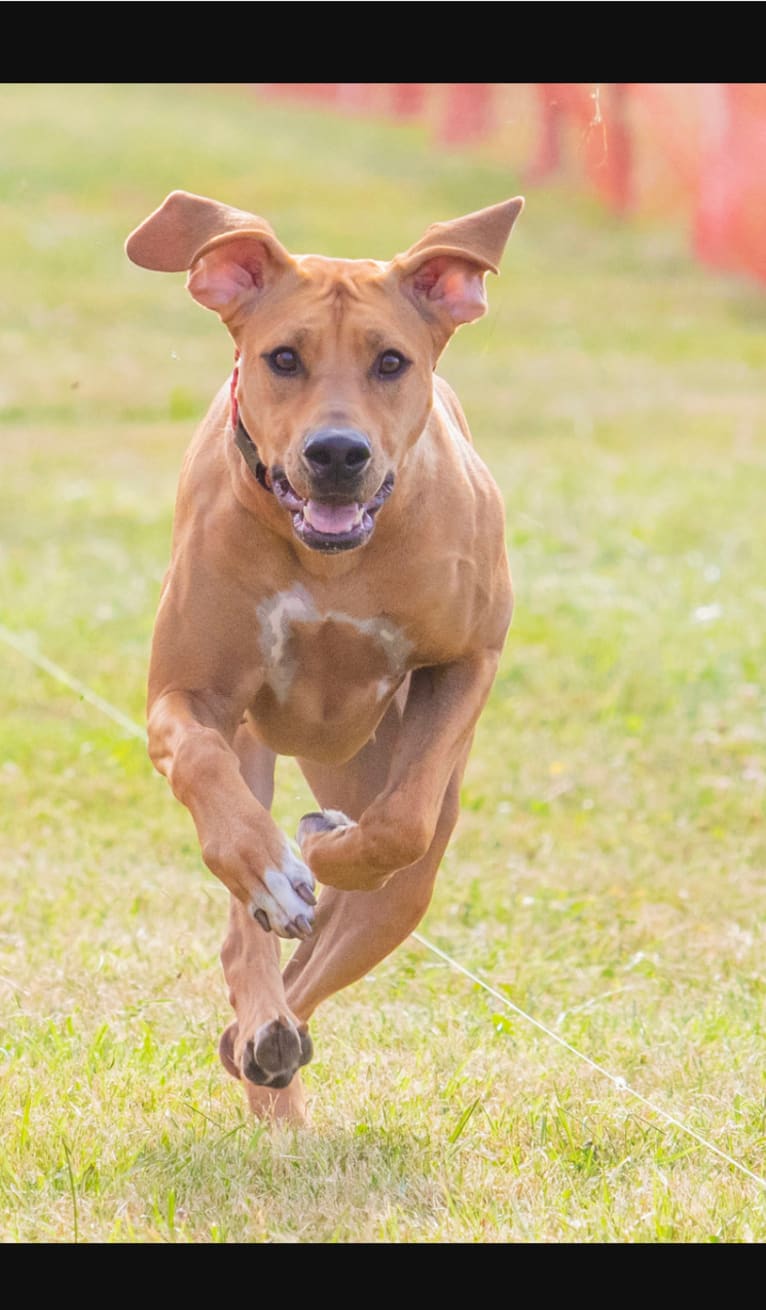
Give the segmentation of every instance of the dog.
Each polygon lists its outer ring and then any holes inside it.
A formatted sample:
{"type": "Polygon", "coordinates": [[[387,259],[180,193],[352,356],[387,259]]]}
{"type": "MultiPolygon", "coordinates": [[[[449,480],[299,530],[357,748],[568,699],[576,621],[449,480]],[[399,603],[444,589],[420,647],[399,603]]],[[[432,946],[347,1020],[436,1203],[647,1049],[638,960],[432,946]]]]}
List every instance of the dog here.
{"type": "Polygon", "coordinates": [[[486,313],[485,274],[495,272],[524,201],[519,197],[429,228],[418,242],[389,262],[290,255],[265,219],[204,197],[177,190],[130,235],[125,248],[131,261],[150,270],[185,272],[192,298],[221,317],[235,342],[235,372],[218,393],[185,458],[178,490],[171,557],[154,629],[148,687],[149,755],[194,819],[204,862],[230,893],[229,925],[221,956],[235,1019],[220,1038],[220,1056],[227,1071],[242,1081],[254,1114],[302,1122],[306,1100],[298,1071],[313,1054],[307,1023],[321,1001],[369,972],[414,930],[428,907],[439,864],[458,816],[459,788],[478,717],[491,688],[511,618],[512,600],[501,495],[475,449],[457,397],[433,370],[453,331],[486,313]],[[296,756],[319,807],[298,825],[298,857],[270,815],[277,755],[296,756]],[[280,968],[280,937],[299,941],[283,973],[280,968]]]}

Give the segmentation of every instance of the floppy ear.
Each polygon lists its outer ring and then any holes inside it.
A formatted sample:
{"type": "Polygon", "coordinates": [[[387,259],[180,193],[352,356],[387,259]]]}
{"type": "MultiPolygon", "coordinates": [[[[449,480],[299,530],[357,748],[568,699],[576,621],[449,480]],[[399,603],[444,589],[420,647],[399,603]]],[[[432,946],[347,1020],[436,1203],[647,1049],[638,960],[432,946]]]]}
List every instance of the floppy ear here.
{"type": "Polygon", "coordinates": [[[225,321],[241,310],[251,308],[271,279],[293,262],[267,222],[260,217],[184,191],[176,191],[127,238],[126,252],[131,260],[140,266],[160,271],[189,271],[187,285],[193,297],[201,304],[218,312],[225,321]]]}
{"type": "Polygon", "coordinates": [[[523,198],[518,197],[452,221],[431,225],[421,239],[404,254],[396,257],[391,265],[400,278],[402,290],[436,331],[443,344],[455,328],[482,316],[487,308],[484,280],[486,272],[498,273],[500,259],[514,223],[524,206],[523,198]]]}

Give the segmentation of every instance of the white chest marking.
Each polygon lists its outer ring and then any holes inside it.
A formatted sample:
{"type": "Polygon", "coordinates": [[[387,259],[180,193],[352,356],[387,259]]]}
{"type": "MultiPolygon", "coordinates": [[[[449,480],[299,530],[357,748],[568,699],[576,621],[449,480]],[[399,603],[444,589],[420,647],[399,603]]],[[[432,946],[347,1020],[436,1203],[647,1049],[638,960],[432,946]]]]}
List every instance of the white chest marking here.
{"type": "Polygon", "coordinates": [[[405,672],[407,656],[412,649],[412,643],[392,621],[385,617],[361,619],[339,610],[319,611],[309,592],[299,583],[289,590],[277,593],[261,602],[256,611],[259,624],[259,645],[268,673],[267,680],[278,699],[283,702],[287,696],[296,671],[296,659],[288,654],[288,643],[295,625],[332,622],[349,626],[361,634],[379,642],[385,653],[391,674],[396,679],[405,672]]]}

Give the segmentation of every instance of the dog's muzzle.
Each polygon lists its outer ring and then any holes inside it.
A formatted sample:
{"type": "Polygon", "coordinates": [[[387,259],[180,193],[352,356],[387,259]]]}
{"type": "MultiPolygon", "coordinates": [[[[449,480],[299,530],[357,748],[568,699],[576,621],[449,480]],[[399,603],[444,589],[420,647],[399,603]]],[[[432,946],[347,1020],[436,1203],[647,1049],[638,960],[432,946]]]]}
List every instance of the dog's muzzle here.
{"type": "Polygon", "coordinates": [[[231,422],[235,443],[256,480],[266,492],[273,493],[280,504],[291,513],[293,529],[298,540],[311,549],[329,553],[353,549],[366,543],[373,533],[375,516],[393,490],[395,474],[389,472],[371,499],[363,500],[354,493],[359,491],[372,454],[369,439],[354,429],[340,428],[322,428],[308,436],[300,456],[312,493],[308,498],[301,497],[291,485],[283,469],[276,467],[269,469],[261,461],[259,452],[243,422],[238,406],[239,356],[237,351],[230,386],[231,422]]]}
{"type": "Polygon", "coordinates": [[[389,473],[372,498],[365,501],[353,500],[348,491],[333,490],[303,498],[295,491],[283,470],[275,468],[270,472],[270,485],[278,502],[291,513],[293,530],[299,541],[309,548],[327,553],[350,550],[365,544],[373,533],[375,517],[393,490],[395,474],[389,473]]]}

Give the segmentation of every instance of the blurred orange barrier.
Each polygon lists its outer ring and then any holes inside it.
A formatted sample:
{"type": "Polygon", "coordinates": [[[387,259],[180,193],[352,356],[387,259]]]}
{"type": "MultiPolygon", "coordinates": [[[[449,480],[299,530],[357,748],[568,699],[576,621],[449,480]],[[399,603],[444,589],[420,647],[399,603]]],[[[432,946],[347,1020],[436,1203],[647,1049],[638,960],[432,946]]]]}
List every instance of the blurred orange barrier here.
{"type": "Polygon", "coordinates": [[[580,129],[583,172],[607,204],[619,212],[626,212],[631,204],[631,135],[626,112],[629,88],[623,83],[596,85],[595,90],[584,84],[541,84],[536,84],[539,114],[539,136],[537,152],[527,172],[528,180],[541,181],[558,170],[561,165],[562,141],[564,120],[570,116],[580,129]]]}
{"type": "Polygon", "coordinates": [[[710,263],[749,271],[766,282],[766,87],[762,84],[709,84],[701,87],[701,144],[698,194],[694,225],[694,243],[698,256],[710,263]]]}
{"type": "Polygon", "coordinates": [[[535,84],[451,83],[267,83],[255,85],[261,94],[320,104],[346,112],[381,114],[395,119],[426,122],[439,146],[468,148],[490,143],[533,184],[559,176],[593,191],[617,214],[645,211],[686,216],[695,255],[710,265],[744,272],[766,283],[766,84],[698,83],[539,83],[535,84]]]}
{"type": "Polygon", "coordinates": [[[444,110],[440,120],[438,136],[440,141],[446,144],[462,145],[472,141],[484,139],[491,133],[494,125],[494,84],[448,84],[448,92],[445,98],[444,110]]]}
{"type": "Polygon", "coordinates": [[[417,83],[394,83],[392,86],[391,111],[396,117],[409,118],[422,116],[425,106],[425,84],[417,83]]]}

